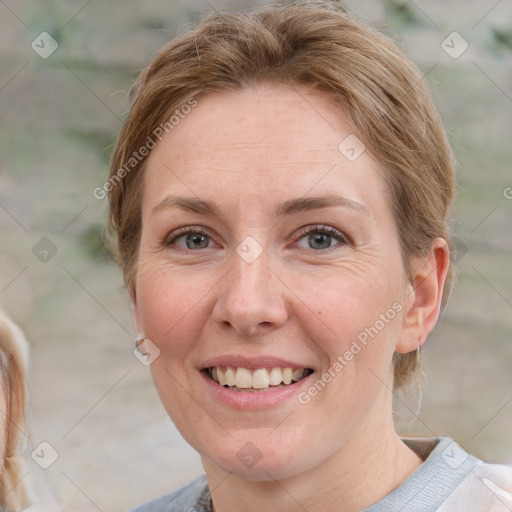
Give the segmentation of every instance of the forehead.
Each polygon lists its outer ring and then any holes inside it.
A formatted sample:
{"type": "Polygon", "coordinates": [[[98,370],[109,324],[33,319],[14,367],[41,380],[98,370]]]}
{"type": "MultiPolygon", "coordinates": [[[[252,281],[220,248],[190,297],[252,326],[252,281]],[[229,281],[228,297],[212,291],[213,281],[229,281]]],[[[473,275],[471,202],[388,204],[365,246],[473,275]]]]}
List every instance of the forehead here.
{"type": "Polygon", "coordinates": [[[198,98],[196,107],[182,117],[170,132],[164,135],[147,159],[145,166],[144,209],[160,201],[169,193],[207,198],[220,198],[227,203],[234,198],[244,198],[249,202],[282,199],[336,192],[360,202],[375,202],[377,196],[385,196],[384,181],[378,164],[366,150],[360,154],[364,147],[352,131],[340,108],[322,93],[282,86],[265,85],[235,92],[213,92],[198,98]]]}

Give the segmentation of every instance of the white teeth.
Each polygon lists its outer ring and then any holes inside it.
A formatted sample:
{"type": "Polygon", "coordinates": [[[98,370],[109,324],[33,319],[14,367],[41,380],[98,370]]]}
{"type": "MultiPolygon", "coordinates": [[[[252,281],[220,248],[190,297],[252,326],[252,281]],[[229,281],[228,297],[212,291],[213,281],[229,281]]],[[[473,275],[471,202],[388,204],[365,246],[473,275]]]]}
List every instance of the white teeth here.
{"type": "Polygon", "coordinates": [[[272,368],[269,375],[269,381],[270,385],[277,385],[281,384],[282,380],[282,373],[281,368],[272,368]]]}
{"type": "Polygon", "coordinates": [[[226,385],[226,381],[225,374],[220,368],[221,367],[217,367],[217,373],[219,384],[223,386],[226,385]]]}
{"type": "Polygon", "coordinates": [[[235,381],[236,383],[235,376],[235,371],[232,367],[228,366],[225,373],[226,383],[229,386],[235,386],[235,381]]]}
{"type": "Polygon", "coordinates": [[[266,368],[262,368],[252,371],[248,369],[240,367],[236,368],[231,366],[223,367],[211,367],[210,374],[213,380],[224,386],[235,387],[241,389],[265,389],[271,386],[287,385],[298,381],[308,373],[308,369],[293,369],[289,367],[283,368],[275,367],[270,369],[270,371],[266,368]]]}
{"type": "Polygon", "coordinates": [[[261,389],[269,387],[269,372],[265,369],[258,369],[253,372],[252,378],[252,387],[256,389],[261,389]]]}
{"type": "Polygon", "coordinates": [[[235,384],[237,388],[252,388],[252,378],[250,370],[243,368],[238,368],[236,372],[235,380],[235,384]]]}
{"type": "Polygon", "coordinates": [[[305,370],[303,369],[297,369],[292,371],[292,381],[296,382],[297,381],[301,379],[305,373],[305,370]]]}

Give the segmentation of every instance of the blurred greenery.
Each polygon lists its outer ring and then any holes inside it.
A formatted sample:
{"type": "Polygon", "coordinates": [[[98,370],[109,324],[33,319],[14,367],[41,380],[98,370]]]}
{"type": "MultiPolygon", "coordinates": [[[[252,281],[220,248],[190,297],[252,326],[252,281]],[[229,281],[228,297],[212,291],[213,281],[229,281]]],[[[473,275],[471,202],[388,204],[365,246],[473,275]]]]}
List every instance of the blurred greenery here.
{"type": "Polygon", "coordinates": [[[413,29],[426,24],[425,20],[411,2],[406,0],[385,0],[386,14],[386,19],[392,22],[395,28],[398,30],[406,28],[409,29],[413,29]]]}

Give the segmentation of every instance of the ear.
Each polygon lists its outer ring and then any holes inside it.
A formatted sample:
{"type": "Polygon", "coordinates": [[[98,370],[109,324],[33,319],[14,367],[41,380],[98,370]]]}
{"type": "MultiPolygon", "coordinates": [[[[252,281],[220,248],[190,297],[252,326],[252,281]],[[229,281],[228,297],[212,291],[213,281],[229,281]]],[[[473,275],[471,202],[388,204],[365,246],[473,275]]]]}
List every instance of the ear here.
{"type": "Polygon", "coordinates": [[[448,244],[444,238],[436,238],[432,244],[427,256],[415,260],[413,268],[414,273],[405,303],[404,323],[400,338],[395,348],[396,352],[403,353],[413,352],[424,343],[430,333],[434,328],[439,317],[443,292],[450,261],[450,256],[448,244]]]}

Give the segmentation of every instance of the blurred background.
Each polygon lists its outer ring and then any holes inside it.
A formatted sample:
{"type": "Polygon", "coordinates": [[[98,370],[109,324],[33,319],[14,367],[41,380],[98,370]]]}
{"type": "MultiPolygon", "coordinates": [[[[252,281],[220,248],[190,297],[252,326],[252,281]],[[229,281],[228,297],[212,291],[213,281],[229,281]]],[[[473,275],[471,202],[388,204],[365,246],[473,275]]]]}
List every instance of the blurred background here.
{"type": "MultiPolygon", "coordinates": [[[[31,344],[30,391],[30,436],[27,449],[27,477],[43,500],[60,502],[71,508],[118,512],[177,487],[203,472],[198,455],[183,441],[165,413],[152,386],[148,369],[133,356],[134,327],[127,294],[123,288],[121,275],[104,248],[101,235],[106,216],[106,201],[94,198],[93,190],[104,183],[114,139],[128,110],[127,90],[140,70],[160,47],[208,12],[227,9],[238,10],[268,2],[209,0],[123,0],[0,0],[0,18],[0,304],[21,325],[31,344]],[[31,451],[45,456],[30,458],[31,451]]],[[[489,461],[512,463],[512,171],[512,4],[508,0],[344,1],[349,10],[393,37],[426,75],[458,159],[458,197],[453,228],[457,247],[458,281],[447,312],[426,345],[422,358],[425,374],[423,405],[417,418],[413,399],[398,403],[400,432],[406,435],[451,436],[470,452],[489,461]]]]}

